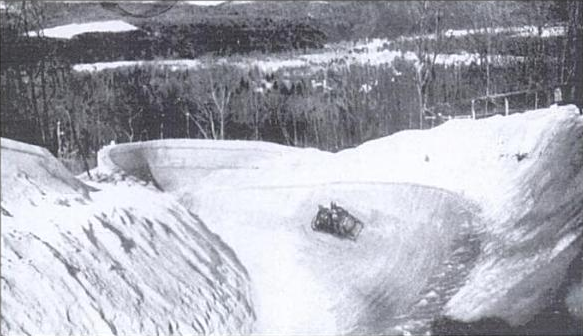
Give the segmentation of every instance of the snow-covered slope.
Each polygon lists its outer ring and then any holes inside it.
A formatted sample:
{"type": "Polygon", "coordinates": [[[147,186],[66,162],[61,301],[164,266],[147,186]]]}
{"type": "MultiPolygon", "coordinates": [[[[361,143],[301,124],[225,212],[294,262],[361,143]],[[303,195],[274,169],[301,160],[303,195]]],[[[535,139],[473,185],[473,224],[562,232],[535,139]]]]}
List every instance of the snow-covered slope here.
{"type": "MultiPolygon", "coordinates": [[[[370,178],[390,175],[392,180],[409,181],[441,187],[462,193],[480,205],[484,222],[482,239],[483,247],[478,264],[472,271],[465,286],[448,302],[445,312],[450,316],[466,321],[473,321],[485,317],[500,317],[515,325],[525,322],[549,301],[553,291],[558,287],[569,264],[581,250],[583,223],[583,121],[574,106],[541,110],[504,117],[496,117],[481,121],[454,121],[427,133],[422,132],[404,133],[391,140],[383,139],[369,143],[357,150],[344,153],[354,163],[359,158],[372,158],[372,166],[380,167],[385,160],[372,153],[399,151],[405,143],[415,143],[415,151],[397,153],[399,160],[385,167],[383,171],[372,169],[370,178]],[[421,156],[427,156],[428,162],[421,164],[421,156]]],[[[354,171],[359,170],[359,164],[354,164],[354,171]]]]}
{"type": "Polygon", "coordinates": [[[464,321],[473,321],[487,317],[499,317],[514,325],[524,323],[554,298],[552,294],[559,286],[570,263],[581,250],[583,223],[583,121],[572,105],[482,120],[455,120],[429,131],[406,131],[335,154],[309,149],[295,149],[263,143],[228,141],[222,142],[171,140],[108,147],[100,153],[100,169],[112,171],[121,170],[152,181],[197,214],[233,248],[249,271],[257,310],[256,332],[309,333],[382,332],[407,329],[417,332],[423,331],[414,324],[432,314],[442,314],[464,321]],[[335,200],[366,223],[363,235],[354,243],[310,231],[309,223],[319,204],[325,204],[335,200]]]}
{"type": "Polygon", "coordinates": [[[136,180],[101,176],[91,187],[76,179],[46,150],[2,138],[1,143],[2,176],[1,255],[2,316],[0,334],[5,335],[42,334],[62,335],[161,334],[234,334],[250,332],[254,319],[253,305],[250,298],[247,272],[232,251],[194,215],[170,197],[136,180]]]}
{"type": "Polygon", "coordinates": [[[19,204],[36,201],[47,192],[58,194],[72,195],[87,198],[91,188],[79,181],[45,149],[34,146],[30,146],[13,140],[2,138],[1,143],[2,150],[1,154],[2,164],[1,174],[2,190],[2,204],[6,203],[19,204]]]}
{"type": "MultiPolygon", "coordinates": [[[[51,38],[70,39],[77,35],[95,32],[110,32],[108,33],[124,32],[138,30],[138,28],[130,24],[120,20],[111,20],[109,21],[98,21],[82,23],[79,24],[75,23],[44,29],[40,33],[40,35],[51,38]]],[[[30,36],[37,36],[39,33],[35,31],[26,33],[30,36]]]]}

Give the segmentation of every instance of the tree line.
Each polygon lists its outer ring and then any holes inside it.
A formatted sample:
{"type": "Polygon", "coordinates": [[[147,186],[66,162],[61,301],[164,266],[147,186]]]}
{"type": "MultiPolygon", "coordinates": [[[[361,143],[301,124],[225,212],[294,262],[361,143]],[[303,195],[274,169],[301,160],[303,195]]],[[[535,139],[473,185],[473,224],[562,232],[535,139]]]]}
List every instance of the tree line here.
{"type": "Polygon", "coordinates": [[[2,36],[3,66],[16,63],[36,63],[49,54],[64,64],[87,63],[127,60],[146,60],[159,59],[196,58],[206,54],[223,56],[256,52],[270,53],[291,50],[305,50],[309,48],[321,48],[326,41],[326,35],[309,24],[284,20],[275,21],[268,18],[257,18],[186,24],[170,24],[144,23],[139,30],[114,33],[86,33],[75,36],[71,40],[39,38],[33,37],[25,39],[21,38],[23,32],[14,25],[2,27],[2,36]]]}
{"type": "MultiPolygon", "coordinates": [[[[244,69],[226,64],[217,65],[206,68],[171,71],[168,67],[140,66],[91,73],[59,72],[48,74],[45,85],[50,86],[46,102],[41,98],[42,84],[40,76],[32,79],[38,112],[31,101],[32,93],[29,77],[8,70],[2,77],[2,85],[7,95],[2,96],[2,135],[48,146],[55,153],[68,151],[63,145],[75,150],[77,136],[84,152],[91,153],[113,140],[119,143],[169,138],[241,139],[270,141],[293,146],[314,147],[333,151],[358,145],[364,141],[388,135],[404,129],[418,128],[422,117],[417,114],[419,102],[416,93],[417,70],[412,62],[398,58],[394,63],[377,66],[352,64],[341,66],[331,64],[311,74],[295,75],[284,69],[271,73],[266,73],[257,68],[244,69]],[[64,134],[58,144],[56,133],[58,124],[64,134]]],[[[467,99],[479,94],[484,84],[485,73],[484,66],[478,68],[457,65],[439,66],[434,67],[436,80],[428,90],[427,106],[449,106],[442,112],[447,114],[468,113],[467,99]]],[[[511,87],[517,78],[526,78],[530,75],[520,63],[512,65],[499,65],[493,68],[497,87],[511,87]]]]}
{"type": "MultiPolygon", "coordinates": [[[[47,46],[55,42],[41,36],[31,43],[31,38],[21,34],[1,34],[2,58],[0,76],[1,89],[0,108],[3,136],[47,147],[62,158],[90,157],[102,146],[112,141],[127,142],[166,138],[248,139],[270,141],[295,146],[308,146],[335,151],[402,130],[433,126],[425,122],[427,113],[460,114],[469,111],[468,99],[480,95],[511,90],[520,85],[539,85],[554,79],[565,80],[577,78],[577,62],[581,54],[571,42],[580,37],[580,28],[575,22],[568,30],[567,36],[554,39],[503,37],[493,34],[481,34],[452,42],[444,37],[445,28],[440,21],[446,10],[434,2],[414,2],[408,7],[417,23],[410,30],[418,35],[434,34],[434,39],[415,39],[398,46],[414,51],[420,60],[416,64],[399,58],[390,65],[375,66],[330,64],[318,70],[297,74],[284,69],[274,73],[265,73],[257,69],[244,69],[226,64],[197,69],[174,71],[153,66],[128,68],[94,73],[76,73],[47,46]],[[460,45],[477,51],[484,57],[482,62],[467,65],[445,66],[436,62],[436,56],[460,45]],[[527,56],[522,61],[505,64],[490,63],[488,56],[505,51],[527,56]],[[35,58],[4,58],[6,46],[33,54],[35,58]]],[[[32,19],[43,13],[36,2],[25,2],[22,11],[10,17],[9,28],[21,32],[41,29],[42,25],[32,19]]],[[[492,20],[488,25],[479,27],[494,28],[500,22],[492,20]]],[[[576,20],[578,16],[571,16],[569,22],[576,20]]],[[[180,44],[179,40],[170,43],[180,44]]]]}

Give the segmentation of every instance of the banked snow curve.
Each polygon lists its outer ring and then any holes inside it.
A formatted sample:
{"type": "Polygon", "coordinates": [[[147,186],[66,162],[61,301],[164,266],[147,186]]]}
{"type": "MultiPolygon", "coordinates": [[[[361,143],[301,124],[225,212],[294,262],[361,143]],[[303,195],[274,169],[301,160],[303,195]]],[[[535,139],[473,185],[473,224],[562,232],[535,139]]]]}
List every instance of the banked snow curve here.
{"type": "MultiPolygon", "coordinates": [[[[514,325],[524,323],[553,299],[549,295],[565,281],[563,277],[569,265],[581,252],[583,213],[583,122],[573,106],[533,111],[504,118],[496,117],[479,121],[454,121],[429,131],[412,131],[369,142],[360,147],[335,154],[254,142],[220,142],[171,140],[116,146],[102,151],[101,160],[105,166],[141,176],[146,172],[166,191],[173,193],[183,203],[209,221],[209,225],[239,254],[244,254],[245,249],[240,237],[228,236],[235,224],[261,227],[271,220],[273,227],[294,227],[288,223],[301,217],[302,226],[311,214],[307,209],[318,203],[344,197],[351,211],[391,212],[394,204],[351,206],[359,200],[348,198],[350,194],[360,195],[381,187],[360,186],[348,187],[344,183],[373,182],[404,182],[442,188],[467,197],[481,208],[480,214],[470,211],[479,228],[482,245],[477,263],[472,269],[464,286],[457,289],[440,313],[468,322],[488,317],[499,317],[514,325]],[[309,191],[293,196],[285,186],[309,191]],[[283,191],[273,194],[264,190],[279,188],[283,191]],[[123,158],[133,161],[128,167],[123,158]],[[333,188],[335,182],[344,192],[333,188]],[[217,166],[217,161],[230,164],[217,166]],[[247,218],[241,224],[239,218],[247,218]]],[[[345,331],[360,325],[338,325],[336,316],[332,316],[329,330],[345,331]]],[[[404,199],[394,200],[398,203],[413,204],[423,211],[423,203],[404,199]]],[[[381,194],[364,197],[367,203],[376,198],[392,197],[381,194]]],[[[398,190],[398,186],[384,186],[385,190],[398,190]]],[[[469,203],[461,198],[457,205],[469,203]]]]}
{"type": "Polygon", "coordinates": [[[455,193],[441,189],[406,183],[329,181],[310,178],[310,173],[299,179],[314,160],[318,162],[334,157],[329,153],[261,143],[166,140],[110,147],[100,152],[100,164],[111,170],[153,180],[162,190],[174,194],[183,204],[196,213],[231,246],[249,271],[258,321],[254,329],[255,333],[301,333],[312,334],[383,333],[397,327],[421,298],[419,294],[425,291],[431,276],[437,274],[452,251],[454,240],[463,232],[469,232],[479,219],[477,207],[455,193]],[[309,226],[318,204],[326,204],[334,200],[365,222],[365,228],[355,243],[313,232],[309,226]],[[295,166],[295,171],[275,179],[262,179],[275,170],[285,170],[295,166]]]}

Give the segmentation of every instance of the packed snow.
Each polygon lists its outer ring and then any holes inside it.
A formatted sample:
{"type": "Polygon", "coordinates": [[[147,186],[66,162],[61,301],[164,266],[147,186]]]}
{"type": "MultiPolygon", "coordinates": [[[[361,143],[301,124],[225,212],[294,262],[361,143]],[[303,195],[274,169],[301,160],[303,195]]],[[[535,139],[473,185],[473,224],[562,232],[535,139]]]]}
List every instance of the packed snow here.
{"type": "MultiPolygon", "coordinates": [[[[407,315],[416,300],[427,300],[416,296],[431,275],[446,261],[453,237],[445,227],[457,232],[469,226],[480,238],[480,253],[467,275],[443,302],[440,312],[453,318],[468,322],[487,317],[499,317],[514,325],[525,323],[549,302],[547,295],[561,285],[565,271],[578,253],[583,239],[583,150],[583,121],[574,105],[544,109],[505,117],[499,116],[481,120],[454,120],[429,131],[407,131],[334,154],[310,149],[296,149],[263,143],[166,140],[110,147],[101,153],[101,166],[151,179],[196,212],[232,247],[250,271],[258,316],[257,328],[262,332],[311,333],[376,332],[389,326],[367,318],[371,300],[384,300],[384,308],[370,309],[384,312],[384,316],[407,315]],[[334,200],[355,213],[372,228],[355,247],[310,232],[308,224],[318,204],[324,204],[334,200]],[[370,249],[377,250],[378,260],[363,261],[361,253],[370,249]],[[398,298],[376,297],[379,285],[385,293],[399,292],[398,298]],[[418,250],[419,246],[428,247],[435,258],[430,261],[418,250]],[[419,263],[413,271],[401,263],[400,254],[405,252],[407,263],[419,263]],[[385,278],[380,269],[400,269],[400,273],[385,278]],[[357,277],[362,273],[376,280],[371,283],[357,277]],[[330,251],[345,251],[338,261],[330,251]],[[362,302],[350,295],[353,291],[364,297],[362,302]],[[442,204],[453,212],[439,213],[442,204]],[[302,307],[300,311],[290,310],[289,306],[302,307]],[[421,232],[430,232],[430,238],[425,238],[421,232]]],[[[391,326],[402,331],[406,323],[391,326]]]]}
{"type": "Polygon", "coordinates": [[[66,39],[70,39],[78,35],[86,33],[104,32],[117,33],[138,30],[139,28],[120,20],[111,20],[109,21],[97,21],[77,24],[75,23],[44,29],[39,32],[33,31],[27,32],[28,36],[38,36],[38,35],[50,38],[66,39]]]}
{"type": "Polygon", "coordinates": [[[99,176],[88,185],[75,178],[46,150],[2,138],[1,264],[2,316],[0,324],[2,335],[44,334],[62,335],[69,334],[109,335],[124,334],[229,334],[250,333],[254,319],[254,314],[246,271],[232,251],[195,216],[169,196],[137,180],[119,175],[99,176]]]}
{"type": "Polygon", "coordinates": [[[99,165],[83,183],[71,176],[44,150],[2,139],[2,312],[2,334],[39,333],[179,333],[327,334],[368,333],[391,334],[425,334],[433,318],[443,315],[467,322],[495,316],[513,325],[521,325],[554,300],[562,300],[574,316],[580,315],[581,293],[576,287],[583,279],[574,279],[566,297],[553,297],[572,261],[580,254],[583,237],[583,119],[574,106],[557,107],[479,120],[453,120],[431,130],[402,132],[336,153],[249,141],[167,140],[108,146],[99,152],[99,165]],[[364,228],[355,242],[312,230],[309,224],[320,206],[335,202],[363,222],[364,228]]]}

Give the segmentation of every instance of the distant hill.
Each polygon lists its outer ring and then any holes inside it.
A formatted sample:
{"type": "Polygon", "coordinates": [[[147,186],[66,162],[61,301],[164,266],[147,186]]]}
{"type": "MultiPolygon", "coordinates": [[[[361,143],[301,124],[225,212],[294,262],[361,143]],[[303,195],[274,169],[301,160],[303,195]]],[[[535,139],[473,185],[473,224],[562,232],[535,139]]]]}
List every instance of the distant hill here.
{"type": "MultiPolygon", "coordinates": [[[[122,15],[118,12],[105,9],[97,2],[45,2],[45,26],[49,27],[72,23],[79,23],[98,20],[117,20],[122,19],[137,26],[154,22],[161,24],[189,24],[228,18],[234,20],[245,18],[270,18],[276,21],[284,18],[292,21],[296,20],[309,23],[326,34],[329,42],[367,37],[393,37],[409,33],[415,24],[412,20],[412,11],[417,10],[412,2],[402,1],[235,1],[227,1],[214,6],[196,6],[183,1],[178,1],[173,8],[159,15],[149,18],[140,18],[122,15]]],[[[484,17],[487,13],[479,13],[479,8],[465,1],[452,1],[446,3],[446,9],[443,13],[441,25],[445,28],[468,28],[478,24],[476,18],[484,17]]],[[[128,12],[139,13],[148,12],[157,6],[168,7],[168,1],[163,1],[157,5],[139,2],[118,2],[128,12]]],[[[521,10],[522,6],[531,6],[526,3],[518,2],[518,9],[507,15],[512,18],[512,25],[520,25],[533,18],[528,17],[529,10],[521,10]]],[[[550,2],[553,17],[547,19],[561,21],[565,13],[560,2],[550,2]]]]}

